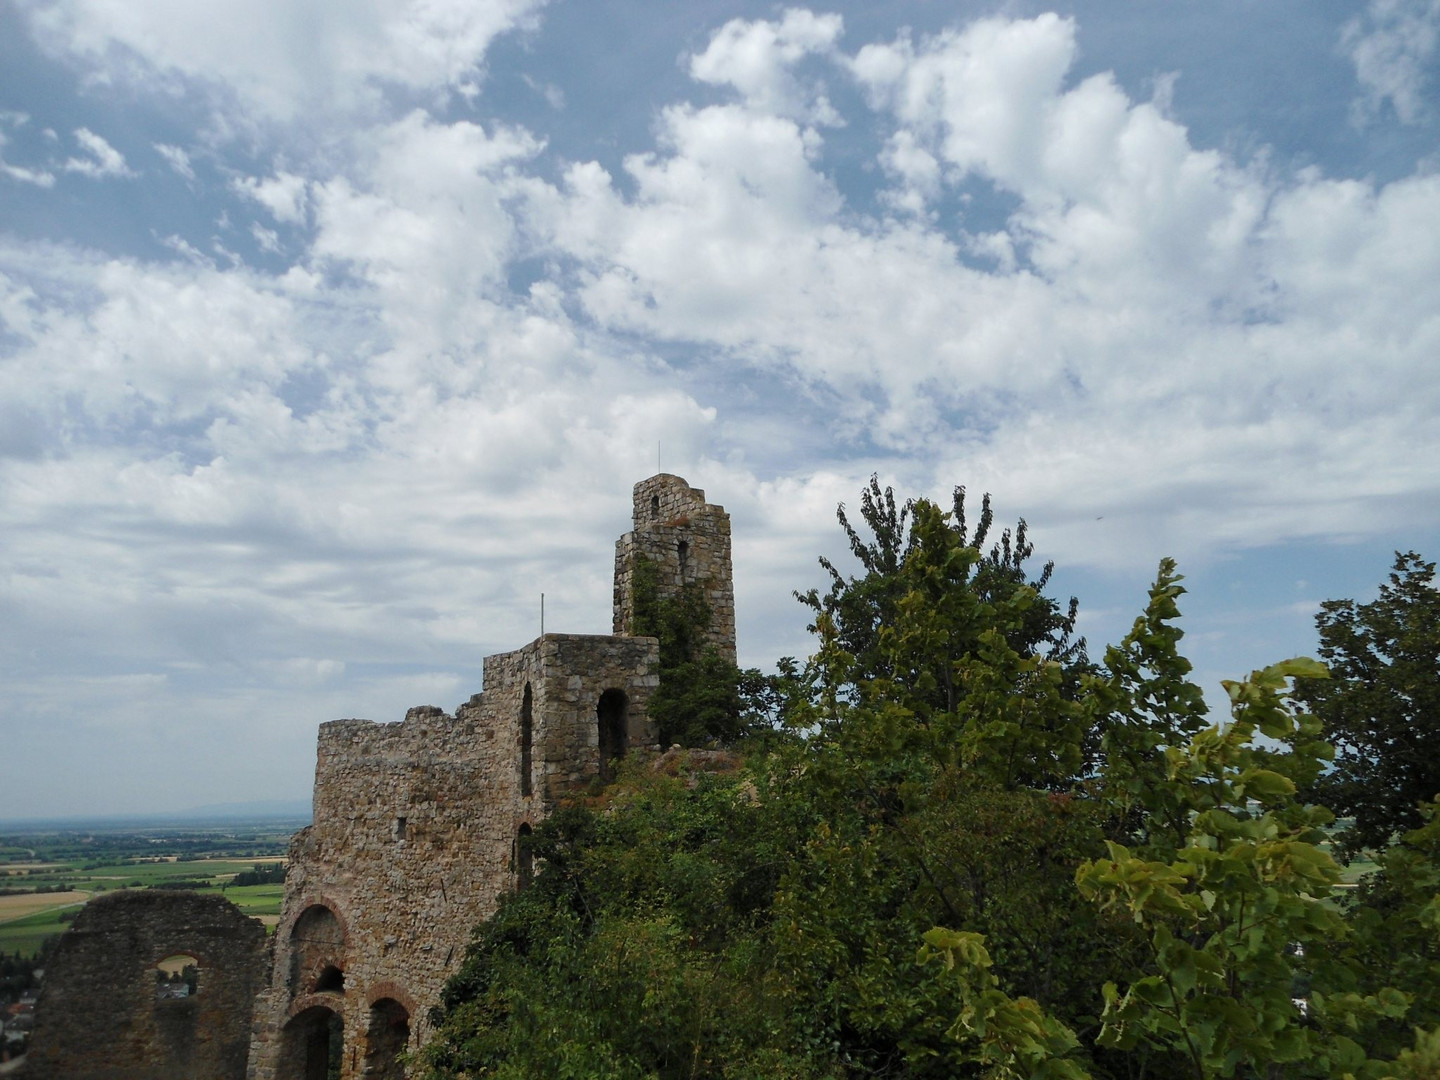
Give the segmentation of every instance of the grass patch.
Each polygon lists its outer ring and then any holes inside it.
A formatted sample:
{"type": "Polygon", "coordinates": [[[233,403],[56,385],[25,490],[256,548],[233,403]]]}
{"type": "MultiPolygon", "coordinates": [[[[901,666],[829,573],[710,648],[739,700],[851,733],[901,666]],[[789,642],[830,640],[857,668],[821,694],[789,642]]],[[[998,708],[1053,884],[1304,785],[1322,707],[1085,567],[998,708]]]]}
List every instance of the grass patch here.
{"type": "Polygon", "coordinates": [[[1366,852],[1356,856],[1348,866],[1342,867],[1342,881],[1346,883],[1356,883],[1363,877],[1376,871],[1378,867],[1371,857],[1371,853],[1366,852]]]}
{"type": "Polygon", "coordinates": [[[266,884],[252,886],[230,887],[224,890],[222,895],[248,916],[279,916],[284,888],[283,884],[266,884]]]}
{"type": "Polygon", "coordinates": [[[38,954],[44,941],[63,932],[69,924],[61,920],[62,913],[77,910],[72,906],[68,908],[57,907],[8,922],[0,925],[0,953],[11,954],[18,952],[22,957],[30,957],[38,954]]]}
{"type": "Polygon", "coordinates": [[[67,880],[93,880],[109,882],[139,883],[139,887],[177,879],[197,879],[226,880],[238,873],[252,869],[256,860],[207,859],[202,860],[144,863],[129,865],[122,863],[95,866],[87,870],[73,870],[56,875],[67,880]]]}

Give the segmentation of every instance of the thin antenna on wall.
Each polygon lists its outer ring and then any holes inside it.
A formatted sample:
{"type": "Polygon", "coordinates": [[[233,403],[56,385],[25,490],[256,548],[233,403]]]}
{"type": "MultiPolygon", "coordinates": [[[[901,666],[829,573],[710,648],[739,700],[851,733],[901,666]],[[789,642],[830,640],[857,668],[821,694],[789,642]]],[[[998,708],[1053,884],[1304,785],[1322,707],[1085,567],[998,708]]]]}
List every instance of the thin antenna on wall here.
{"type": "Polygon", "coordinates": [[[545,594],[541,591],[540,598],[540,636],[543,638],[545,631],[544,627],[545,623],[545,594]]]}
{"type": "Polygon", "coordinates": [[[657,474],[662,473],[663,471],[661,455],[661,441],[657,440],[657,474]]]}

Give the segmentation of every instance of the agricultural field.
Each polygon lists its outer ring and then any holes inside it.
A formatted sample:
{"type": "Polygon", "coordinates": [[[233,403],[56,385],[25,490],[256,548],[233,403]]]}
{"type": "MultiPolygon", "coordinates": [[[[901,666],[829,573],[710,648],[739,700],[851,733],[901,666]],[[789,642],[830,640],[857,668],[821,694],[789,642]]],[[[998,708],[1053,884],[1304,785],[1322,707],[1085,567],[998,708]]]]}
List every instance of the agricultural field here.
{"type": "Polygon", "coordinates": [[[0,954],[17,955],[28,958],[39,955],[47,941],[57,938],[65,929],[80,904],[66,907],[54,907],[0,924],[0,954]]]}
{"type": "Polygon", "coordinates": [[[191,889],[222,894],[244,912],[272,926],[277,922],[283,890],[283,865],[290,836],[307,822],[274,820],[259,822],[234,822],[219,826],[126,827],[101,825],[0,832],[0,955],[38,956],[48,940],[57,937],[88,899],[103,892],[125,888],[191,889]]]}
{"type": "Polygon", "coordinates": [[[223,895],[248,915],[259,919],[269,927],[273,927],[278,922],[283,891],[283,884],[267,884],[248,886],[234,886],[226,889],[223,895]]]}
{"type": "Polygon", "coordinates": [[[78,906],[90,898],[90,892],[76,890],[67,892],[39,894],[35,893],[0,896],[0,924],[23,919],[36,914],[53,909],[61,909],[68,906],[78,906]]]}

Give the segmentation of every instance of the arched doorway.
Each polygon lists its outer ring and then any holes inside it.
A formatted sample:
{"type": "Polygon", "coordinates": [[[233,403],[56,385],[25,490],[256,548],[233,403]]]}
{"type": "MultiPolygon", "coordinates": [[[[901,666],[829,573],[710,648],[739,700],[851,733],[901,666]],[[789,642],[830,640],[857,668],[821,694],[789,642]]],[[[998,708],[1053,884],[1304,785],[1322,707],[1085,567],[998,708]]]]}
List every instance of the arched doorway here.
{"type": "Polygon", "coordinates": [[[339,1014],[325,1006],[314,1006],[300,1012],[287,1023],[282,1031],[280,1075],[297,1080],[334,1080],[339,1077],[343,1054],[343,1022],[339,1014]]]}
{"type": "Polygon", "coordinates": [[[404,1073],[398,1057],[406,1048],[410,1036],[409,1013],[403,1005],[391,998],[381,998],[371,1006],[366,1036],[364,1076],[369,1080],[403,1080],[404,1073]]]}
{"type": "Polygon", "coordinates": [[[628,700],[624,691],[611,688],[601,694],[597,704],[599,771],[601,780],[607,782],[613,778],[615,763],[625,755],[628,739],[628,700]]]}
{"type": "MultiPolygon", "coordinates": [[[[321,989],[316,984],[330,968],[342,973],[345,966],[345,930],[338,917],[330,908],[320,904],[315,904],[306,908],[297,919],[290,933],[290,953],[289,987],[292,994],[302,993],[312,989],[321,989]]],[[[332,985],[323,989],[340,989],[332,985]]]]}

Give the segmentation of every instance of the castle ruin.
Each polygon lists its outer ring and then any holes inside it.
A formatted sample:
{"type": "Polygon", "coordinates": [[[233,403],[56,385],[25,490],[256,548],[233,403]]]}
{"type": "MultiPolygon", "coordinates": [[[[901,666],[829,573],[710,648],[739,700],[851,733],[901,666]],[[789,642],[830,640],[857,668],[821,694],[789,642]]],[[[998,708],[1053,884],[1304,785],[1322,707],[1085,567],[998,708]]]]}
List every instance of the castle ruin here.
{"type": "Polygon", "coordinates": [[[251,1006],[265,979],[268,944],[263,925],[220,896],[155,890],[123,890],[96,897],[82,908],[54,951],[36,1010],[35,1037],[22,1075],[28,1080],[149,1080],[167,1077],[242,1078],[245,1073],[251,1025],[251,1006]],[[164,994],[155,977],[163,962],[181,955],[198,965],[195,993],[164,994]]]}
{"type": "MultiPolygon", "coordinates": [[[[417,1049],[427,1037],[428,1011],[462,960],[474,927],[494,912],[503,893],[524,885],[532,870],[525,835],[566,800],[604,783],[627,750],[656,744],[646,705],[659,680],[657,639],[633,636],[636,568],[641,558],[654,564],[659,596],[675,596],[688,585],[700,588],[712,614],[707,638],[725,658],[736,659],[729,517],[678,476],[661,473],[634,485],[633,528],[616,542],[613,635],[546,634],[517,650],[484,658],[482,690],[450,715],[430,705],[413,708],[396,724],[344,719],[320,725],[311,825],[292,838],[281,918],[271,941],[268,972],[252,1002],[248,1055],[230,1054],[225,1068],[190,1066],[173,1055],[123,1074],[125,1079],[166,1076],[261,1080],[323,1080],[337,1059],[342,1080],[401,1078],[400,1053],[417,1049]]],[[[151,971],[168,949],[161,935],[115,962],[151,971]]],[[[77,1080],[120,1079],[108,1066],[71,1055],[65,1076],[77,1080]]],[[[137,991],[122,1025],[144,1025],[157,1004],[137,991]]],[[[37,1025],[35,1047],[69,1037],[60,1028],[37,1025]]],[[[47,980],[45,995],[65,995],[71,988],[47,980]]],[[[251,969],[239,965],[232,980],[245,985],[251,969]]],[[[109,977],[117,987],[134,975],[127,970],[109,977]]],[[[211,985],[224,982],[224,971],[210,971],[211,985]]],[[[103,918],[91,933],[104,938],[103,918]]]]}

